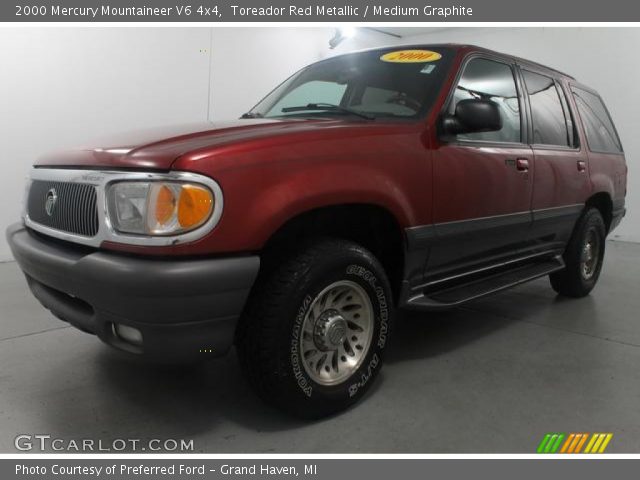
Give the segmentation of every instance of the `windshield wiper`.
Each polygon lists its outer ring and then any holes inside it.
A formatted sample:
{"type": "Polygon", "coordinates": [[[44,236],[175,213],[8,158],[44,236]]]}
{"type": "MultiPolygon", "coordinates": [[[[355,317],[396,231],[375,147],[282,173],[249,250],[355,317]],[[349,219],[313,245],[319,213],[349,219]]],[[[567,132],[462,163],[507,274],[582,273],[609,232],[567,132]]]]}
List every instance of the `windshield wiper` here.
{"type": "Polygon", "coordinates": [[[362,112],[338,105],[327,103],[309,103],[309,104],[302,106],[283,107],[281,111],[286,113],[290,112],[313,111],[336,111],[345,113],[357,116],[364,118],[368,120],[375,120],[375,117],[371,115],[362,112]]]}
{"type": "Polygon", "coordinates": [[[253,112],[248,112],[241,115],[242,120],[243,119],[247,119],[262,118],[263,116],[262,114],[253,112]]]}

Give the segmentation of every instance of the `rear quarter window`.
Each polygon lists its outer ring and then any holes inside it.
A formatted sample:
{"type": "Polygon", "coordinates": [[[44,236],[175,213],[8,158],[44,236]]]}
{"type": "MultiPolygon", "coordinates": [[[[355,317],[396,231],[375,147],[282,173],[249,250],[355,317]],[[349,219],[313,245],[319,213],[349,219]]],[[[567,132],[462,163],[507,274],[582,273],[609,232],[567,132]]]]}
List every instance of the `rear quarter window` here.
{"type": "Polygon", "coordinates": [[[566,146],[573,146],[572,126],[568,112],[563,104],[561,96],[553,79],[547,76],[523,70],[523,75],[530,102],[533,125],[533,143],[545,145],[566,146]]]}
{"type": "Polygon", "coordinates": [[[594,152],[609,153],[622,153],[622,147],[614,126],[605,106],[600,97],[592,93],[577,87],[572,87],[572,91],[574,96],[578,111],[583,124],[589,149],[594,152]]]}

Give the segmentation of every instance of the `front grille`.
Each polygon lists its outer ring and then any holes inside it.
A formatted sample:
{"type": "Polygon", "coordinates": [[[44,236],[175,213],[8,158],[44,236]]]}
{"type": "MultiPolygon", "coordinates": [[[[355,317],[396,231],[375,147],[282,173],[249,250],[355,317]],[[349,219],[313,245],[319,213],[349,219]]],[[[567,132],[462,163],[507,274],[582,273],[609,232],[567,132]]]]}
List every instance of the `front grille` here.
{"type": "Polygon", "coordinates": [[[66,232],[89,237],[93,237],[98,233],[99,225],[96,188],[92,185],[77,183],[35,180],[31,184],[27,200],[27,212],[31,221],[47,227],[66,232]],[[47,201],[54,206],[47,211],[47,201]],[[57,197],[54,203],[52,197],[57,197]]]}

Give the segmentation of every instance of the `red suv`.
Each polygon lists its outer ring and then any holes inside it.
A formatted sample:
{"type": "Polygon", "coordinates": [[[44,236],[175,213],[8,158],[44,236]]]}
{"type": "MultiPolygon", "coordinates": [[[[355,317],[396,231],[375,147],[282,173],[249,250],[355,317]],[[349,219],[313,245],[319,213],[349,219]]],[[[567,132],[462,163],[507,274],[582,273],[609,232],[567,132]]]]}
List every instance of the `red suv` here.
{"type": "Polygon", "coordinates": [[[7,229],[8,240],[35,297],[56,316],[119,349],[163,361],[185,361],[225,354],[234,343],[249,381],[264,399],[295,414],[315,418],[342,409],[358,400],[372,384],[381,367],[396,308],[431,311],[451,307],[549,274],[552,289],[565,296],[586,296],[598,281],[605,249],[605,237],[624,217],[627,169],[621,143],[599,94],[567,75],[532,62],[471,46],[425,45],[371,50],[335,57],[310,65],[289,78],[238,120],[226,123],[190,125],[121,136],[95,145],[41,159],[31,171],[22,222],[7,229]]]}

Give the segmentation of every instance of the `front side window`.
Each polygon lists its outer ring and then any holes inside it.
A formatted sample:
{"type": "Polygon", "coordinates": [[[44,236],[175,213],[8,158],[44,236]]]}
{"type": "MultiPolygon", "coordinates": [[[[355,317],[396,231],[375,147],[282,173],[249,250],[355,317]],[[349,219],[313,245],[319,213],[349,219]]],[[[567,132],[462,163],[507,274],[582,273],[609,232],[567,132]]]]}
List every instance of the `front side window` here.
{"type": "Polygon", "coordinates": [[[565,146],[571,146],[571,140],[565,111],[561,102],[561,98],[552,78],[524,70],[523,75],[530,102],[533,127],[533,143],[542,145],[565,146]]]}
{"type": "Polygon", "coordinates": [[[422,51],[434,53],[425,61],[409,57],[400,62],[382,59],[395,50],[379,50],[345,55],[322,61],[305,68],[291,77],[272,92],[249,112],[247,116],[272,118],[322,116],[346,116],[355,113],[371,118],[416,118],[425,114],[437,97],[450,66],[454,54],[446,48],[437,48],[432,51],[427,47],[421,47],[422,51]]]}
{"type": "Polygon", "coordinates": [[[458,139],[478,141],[521,142],[521,128],[520,107],[517,89],[512,68],[508,64],[482,58],[477,58],[468,62],[456,88],[449,113],[453,114],[458,102],[465,99],[484,99],[493,101],[498,105],[502,120],[502,129],[498,131],[463,134],[458,135],[458,139]]]}
{"type": "Polygon", "coordinates": [[[607,153],[618,153],[622,152],[622,147],[616,132],[612,121],[600,97],[584,90],[575,87],[572,88],[577,107],[584,126],[588,144],[591,151],[607,153]]]}

